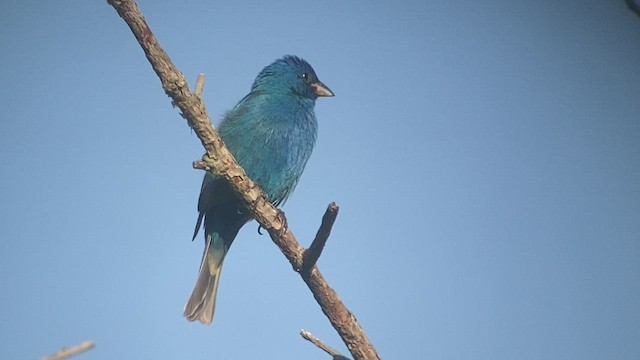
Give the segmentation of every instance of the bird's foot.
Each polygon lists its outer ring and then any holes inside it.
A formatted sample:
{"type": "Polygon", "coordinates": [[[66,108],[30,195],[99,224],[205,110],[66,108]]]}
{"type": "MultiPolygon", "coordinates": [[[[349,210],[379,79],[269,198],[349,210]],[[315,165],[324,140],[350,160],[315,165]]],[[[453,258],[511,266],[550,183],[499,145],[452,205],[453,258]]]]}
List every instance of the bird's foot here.
{"type": "Polygon", "coordinates": [[[278,212],[277,218],[281,221],[282,225],[280,229],[279,230],[279,236],[282,237],[287,232],[288,228],[287,220],[285,216],[285,214],[282,210],[278,208],[277,210],[278,212]]]}
{"type": "MultiPolygon", "coordinates": [[[[281,238],[288,229],[287,218],[286,220],[285,214],[281,209],[277,208],[277,215],[278,221],[279,219],[282,224],[282,226],[279,230],[279,235],[281,238]]],[[[263,235],[263,234],[261,230],[266,228],[259,224],[258,227],[257,231],[259,235],[263,235]]]]}

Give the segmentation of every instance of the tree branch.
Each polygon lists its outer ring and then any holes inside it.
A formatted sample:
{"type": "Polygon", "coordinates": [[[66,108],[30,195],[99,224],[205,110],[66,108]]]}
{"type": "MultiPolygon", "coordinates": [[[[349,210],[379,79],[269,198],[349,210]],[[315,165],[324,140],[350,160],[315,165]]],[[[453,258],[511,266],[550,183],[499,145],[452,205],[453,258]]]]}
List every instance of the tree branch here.
{"type": "Polygon", "coordinates": [[[95,343],[92,341],[85,341],[69,348],[64,348],[57,352],[53,354],[44,357],[39,360],[62,360],[78,354],[89,350],[95,347],[95,343]]]}
{"type": "Polygon", "coordinates": [[[330,234],[333,225],[338,214],[339,207],[333,202],[328,205],[328,207],[322,219],[321,225],[312,243],[309,248],[305,250],[303,257],[303,272],[309,272],[315,265],[322,252],[330,234]]]}
{"type": "Polygon", "coordinates": [[[625,2],[628,8],[634,13],[638,16],[640,16],[640,6],[636,1],[632,0],[625,0],[625,2]]]}
{"type": "Polygon", "coordinates": [[[183,116],[199,138],[206,151],[202,161],[195,162],[194,167],[211,171],[225,178],[251,211],[254,217],[262,227],[268,231],[273,241],[280,249],[296,271],[300,273],[322,310],[338,333],[353,356],[355,360],[380,358],[353,314],[344,305],[335,291],[329,286],[315,265],[309,272],[302,272],[304,250],[293,234],[286,226],[284,215],[272,205],[256,183],[251,180],[237,163],[213,127],[203,102],[200,98],[191,92],[184,77],[161,47],[147,24],[134,0],[107,0],[129,26],[142,48],[153,69],[160,79],[165,93],[173,99],[173,103],[181,110],[183,116]]]}
{"type": "Polygon", "coordinates": [[[314,335],[308,331],[303,329],[300,333],[302,337],[315,345],[319,348],[326,352],[331,356],[333,360],[351,360],[344,356],[336,350],[325,344],[318,338],[314,335]]]}
{"type": "Polygon", "coordinates": [[[202,92],[204,87],[205,75],[204,73],[200,73],[197,78],[196,85],[194,90],[194,94],[198,97],[201,98],[202,92]]]}

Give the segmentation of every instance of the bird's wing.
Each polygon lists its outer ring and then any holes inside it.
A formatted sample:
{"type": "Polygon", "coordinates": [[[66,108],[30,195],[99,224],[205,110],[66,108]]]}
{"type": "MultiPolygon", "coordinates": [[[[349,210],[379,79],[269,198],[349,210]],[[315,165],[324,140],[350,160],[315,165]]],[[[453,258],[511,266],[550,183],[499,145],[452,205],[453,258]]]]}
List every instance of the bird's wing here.
{"type": "Polygon", "coordinates": [[[204,176],[198,203],[198,210],[199,214],[192,239],[193,241],[195,239],[202,225],[203,219],[205,215],[206,211],[209,207],[214,197],[214,192],[215,176],[207,171],[204,176]]]}

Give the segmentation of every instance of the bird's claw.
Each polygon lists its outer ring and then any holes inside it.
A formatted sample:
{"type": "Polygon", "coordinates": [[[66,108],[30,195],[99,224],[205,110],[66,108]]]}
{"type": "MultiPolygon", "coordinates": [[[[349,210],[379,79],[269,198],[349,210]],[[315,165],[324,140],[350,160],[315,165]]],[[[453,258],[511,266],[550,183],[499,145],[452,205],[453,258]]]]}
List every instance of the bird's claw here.
{"type": "MultiPolygon", "coordinates": [[[[279,235],[281,238],[288,229],[288,227],[287,220],[283,211],[279,209],[277,209],[277,216],[278,220],[282,223],[282,227],[279,230],[279,235]]],[[[259,235],[263,235],[262,231],[261,230],[265,228],[263,227],[259,223],[257,231],[259,235]]]]}
{"type": "Polygon", "coordinates": [[[285,216],[285,214],[282,210],[278,208],[277,211],[278,211],[277,218],[281,221],[282,225],[280,229],[279,230],[279,236],[282,237],[287,232],[288,228],[287,220],[285,216]]]}

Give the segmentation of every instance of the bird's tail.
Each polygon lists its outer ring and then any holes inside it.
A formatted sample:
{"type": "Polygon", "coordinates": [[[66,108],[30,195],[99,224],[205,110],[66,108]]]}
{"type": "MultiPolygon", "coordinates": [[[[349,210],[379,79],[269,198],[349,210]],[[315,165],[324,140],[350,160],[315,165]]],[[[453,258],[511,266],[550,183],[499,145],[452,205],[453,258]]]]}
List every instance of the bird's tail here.
{"type": "Polygon", "coordinates": [[[197,320],[204,324],[211,324],[215,307],[217,290],[224,258],[226,251],[223,240],[217,233],[212,233],[208,235],[197,281],[190,297],[184,309],[184,315],[189,321],[193,321],[197,320]]]}

